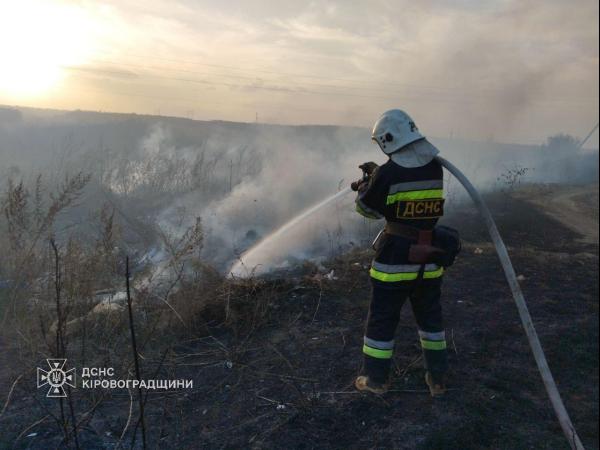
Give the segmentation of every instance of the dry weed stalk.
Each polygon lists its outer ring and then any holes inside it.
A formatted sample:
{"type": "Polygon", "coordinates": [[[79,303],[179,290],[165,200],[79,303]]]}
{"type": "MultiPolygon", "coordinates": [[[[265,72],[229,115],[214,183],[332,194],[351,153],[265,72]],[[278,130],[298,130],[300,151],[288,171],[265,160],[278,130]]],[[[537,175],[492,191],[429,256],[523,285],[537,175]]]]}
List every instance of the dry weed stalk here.
{"type": "MultiPolygon", "coordinates": [[[[55,353],[57,358],[66,359],[65,326],[65,320],[64,309],[61,303],[61,298],[63,283],[60,265],[60,258],[59,251],[54,239],[50,239],[50,244],[52,248],[54,256],[54,266],[55,270],[54,281],[56,304],[56,314],[58,324],[56,330],[56,346],[55,353]]],[[[79,443],[72,395],[67,396],[73,430],[73,435],[75,443],[76,449],[80,448],[79,443]]],[[[60,407],[62,427],[65,442],[69,443],[69,432],[67,428],[68,422],[65,417],[64,406],[64,400],[61,396],[60,401],[60,407]]],[[[68,394],[71,394],[69,387],[68,394]]]]}
{"type": "MultiPolygon", "coordinates": [[[[141,377],[139,363],[139,356],[137,347],[133,316],[130,283],[129,259],[127,256],[126,263],[126,284],[127,302],[129,322],[129,326],[131,334],[131,340],[136,379],[141,383],[141,377]]],[[[142,391],[141,387],[138,387],[138,396],[141,426],[142,430],[142,438],[143,448],[146,449],[146,432],[144,412],[144,402],[142,396],[142,391]]],[[[131,445],[132,449],[135,443],[136,433],[134,429],[131,445]]]]}

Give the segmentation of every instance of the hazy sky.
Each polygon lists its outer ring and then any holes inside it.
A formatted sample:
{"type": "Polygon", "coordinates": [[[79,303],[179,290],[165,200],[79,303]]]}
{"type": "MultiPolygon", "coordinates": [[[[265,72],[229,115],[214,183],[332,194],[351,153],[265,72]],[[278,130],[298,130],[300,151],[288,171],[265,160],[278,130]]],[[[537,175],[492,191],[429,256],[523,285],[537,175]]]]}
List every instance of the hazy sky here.
{"type": "MultiPolygon", "coordinates": [[[[412,114],[425,134],[534,143],[560,130],[582,138],[598,119],[598,0],[545,0],[451,1],[435,0],[295,1],[159,0],[66,1],[0,0],[0,104],[161,114],[208,119],[255,121],[298,124],[310,123],[370,126],[382,111],[397,106],[412,114]]],[[[589,143],[598,146],[597,133],[589,143]]]]}

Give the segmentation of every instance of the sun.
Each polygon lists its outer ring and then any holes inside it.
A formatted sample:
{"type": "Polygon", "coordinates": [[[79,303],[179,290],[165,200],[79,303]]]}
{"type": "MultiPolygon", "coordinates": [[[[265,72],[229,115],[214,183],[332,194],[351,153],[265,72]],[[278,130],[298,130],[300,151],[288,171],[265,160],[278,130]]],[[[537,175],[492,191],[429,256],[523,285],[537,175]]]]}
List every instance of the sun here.
{"type": "Polygon", "coordinates": [[[47,92],[63,78],[65,66],[85,62],[91,51],[90,29],[90,19],[84,10],[76,5],[57,1],[20,0],[0,2],[0,93],[14,101],[37,97],[47,92]]]}

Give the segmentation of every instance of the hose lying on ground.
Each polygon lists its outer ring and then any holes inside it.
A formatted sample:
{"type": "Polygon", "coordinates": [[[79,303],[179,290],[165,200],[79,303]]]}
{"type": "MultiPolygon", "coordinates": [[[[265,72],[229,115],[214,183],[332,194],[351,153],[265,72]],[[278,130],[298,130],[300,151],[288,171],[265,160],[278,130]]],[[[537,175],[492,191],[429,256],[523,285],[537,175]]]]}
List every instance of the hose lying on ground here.
{"type": "Polygon", "coordinates": [[[583,450],[584,448],[580,440],[565,408],[552,375],[535,329],[513,267],[506,248],[490,212],[479,193],[459,169],[442,157],[436,157],[440,164],[444,167],[459,180],[471,197],[484,220],[498,255],[515,302],[532,351],[547,392],[561,427],[573,450],[583,450]]]}

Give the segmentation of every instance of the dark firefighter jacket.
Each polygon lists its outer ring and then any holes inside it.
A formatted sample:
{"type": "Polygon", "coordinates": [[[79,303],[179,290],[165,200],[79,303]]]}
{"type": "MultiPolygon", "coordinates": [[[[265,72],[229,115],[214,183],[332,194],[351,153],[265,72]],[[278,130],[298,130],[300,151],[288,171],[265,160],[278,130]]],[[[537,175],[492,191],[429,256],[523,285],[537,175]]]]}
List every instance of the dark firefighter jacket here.
{"type": "MultiPolygon", "coordinates": [[[[444,201],[443,188],[443,171],[441,166],[435,159],[423,166],[415,168],[405,168],[395,163],[390,159],[373,173],[366,189],[359,193],[356,200],[356,210],[362,215],[371,219],[384,219],[389,222],[397,222],[424,230],[431,230],[443,214],[444,201]]],[[[371,277],[382,282],[391,283],[415,280],[420,270],[420,265],[408,264],[408,251],[411,241],[403,237],[383,234],[376,248],[376,254],[370,272],[371,277]]],[[[442,274],[444,269],[434,264],[426,264],[423,278],[439,278],[442,274]]]]}

